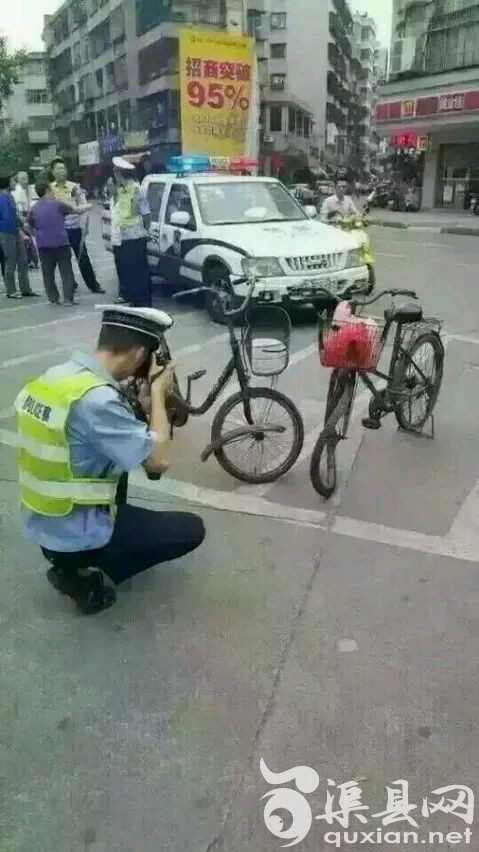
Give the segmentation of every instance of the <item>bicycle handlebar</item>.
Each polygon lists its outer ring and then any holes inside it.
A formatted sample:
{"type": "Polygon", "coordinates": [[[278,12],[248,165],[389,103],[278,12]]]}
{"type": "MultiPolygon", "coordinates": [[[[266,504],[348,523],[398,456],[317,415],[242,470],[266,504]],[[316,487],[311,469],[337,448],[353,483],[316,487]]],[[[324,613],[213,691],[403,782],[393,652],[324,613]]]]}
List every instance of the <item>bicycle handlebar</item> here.
{"type": "Polygon", "coordinates": [[[415,291],[410,290],[392,289],[384,290],[369,300],[359,300],[354,298],[354,294],[348,295],[348,290],[342,296],[337,296],[324,288],[319,288],[314,293],[323,293],[336,300],[338,304],[343,301],[349,301],[359,306],[367,306],[373,304],[383,297],[387,295],[394,297],[403,296],[417,300],[418,297],[415,291]]]}
{"type": "MultiPolygon", "coordinates": [[[[240,317],[247,309],[251,301],[256,284],[256,279],[240,278],[235,281],[236,284],[242,284],[249,281],[247,294],[241,306],[238,308],[230,310],[226,310],[224,306],[224,302],[221,296],[221,292],[212,287],[203,286],[183,291],[173,294],[173,298],[180,298],[184,296],[208,292],[218,296],[224,318],[227,320],[232,320],[240,317]]],[[[234,295],[233,289],[230,295],[234,295]]]]}

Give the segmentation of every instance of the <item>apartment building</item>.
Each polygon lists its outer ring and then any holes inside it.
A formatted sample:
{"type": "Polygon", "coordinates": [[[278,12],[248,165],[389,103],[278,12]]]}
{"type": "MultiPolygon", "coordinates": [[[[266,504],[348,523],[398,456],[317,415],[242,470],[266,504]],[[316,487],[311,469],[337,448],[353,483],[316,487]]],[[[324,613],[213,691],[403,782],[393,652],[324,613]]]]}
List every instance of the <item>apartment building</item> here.
{"type": "Polygon", "coordinates": [[[19,77],[19,81],[14,87],[11,97],[3,103],[0,113],[0,138],[7,136],[13,126],[25,126],[28,130],[28,137],[38,157],[42,156],[44,151],[48,157],[52,150],[50,146],[53,141],[53,104],[47,81],[47,56],[41,52],[31,52],[26,55],[19,77]]]}
{"type": "Polygon", "coordinates": [[[377,151],[377,143],[373,127],[374,110],[376,101],[379,70],[379,45],[377,39],[376,24],[373,18],[366,14],[355,13],[354,17],[353,30],[353,57],[359,62],[361,69],[357,83],[356,91],[352,92],[352,101],[351,105],[349,135],[352,152],[359,168],[369,171],[377,151]]]}
{"type": "Polygon", "coordinates": [[[346,0],[325,0],[313,3],[309,0],[268,0],[270,58],[268,68],[269,79],[264,90],[264,99],[270,106],[270,129],[272,135],[279,131],[271,130],[271,114],[274,128],[281,126],[281,133],[286,133],[298,126],[303,126],[305,132],[314,135],[314,152],[320,152],[322,161],[343,162],[347,154],[348,113],[350,102],[350,89],[352,50],[351,42],[353,19],[346,0]]]}
{"type": "Polygon", "coordinates": [[[179,152],[181,143],[179,97],[178,54],[178,30],[186,24],[242,32],[246,10],[243,0],[130,0],[67,0],[54,15],[46,16],[43,36],[49,59],[50,79],[55,108],[55,127],[59,146],[62,150],[74,152],[83,143],[98,139],[102,154],[112,154],[120,145],[134,149],[149,147],[161,153],[162,160],[179,152]]]}
{"type": "Polygon", "coordinates": [[[395,0],[394,9],[392,57],[388,82],[381,87],[379,101],[376,108],[376,124],[378,132],[398,148],[418,147],[425,152],[423,191],[423,208],[438,206],[460,210],[467,208],[471,193],[479,192],[479,0],[431,0],[427,3],[419,3],[415,0],[395,0]]]}
{"type": "Polygon", "coordinates": [[[291,36],[291,19],[283,9],[276,11],[276,6],[281,5],[272,0],[248,0],[247,17],[248,32],[255,38],[261,105],[260,130],[260,153],[263,169],[268,173],[293,175],[295,171],[305,167],[315,167],[319,165],[320,152],[312,107],[291,83],[290,70],[296,59],[288,41],[291,36]]]}

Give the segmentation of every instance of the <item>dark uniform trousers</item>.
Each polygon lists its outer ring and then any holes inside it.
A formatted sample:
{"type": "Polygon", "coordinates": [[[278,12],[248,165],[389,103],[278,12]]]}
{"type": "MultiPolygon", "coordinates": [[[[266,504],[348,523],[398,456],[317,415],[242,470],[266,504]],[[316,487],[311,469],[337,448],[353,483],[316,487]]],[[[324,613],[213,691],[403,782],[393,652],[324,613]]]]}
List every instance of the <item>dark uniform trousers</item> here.
{"type": "Polygon", "coordinates": [[[72,553],[53,551],[42,548],[43,553],[50,563],[68,573],[76,573],[79,569],[92,568],[99,568],[117,585],[140,573],[158,564],[179,558],[199,547],[205,536],[205,528],[200,517],[190,513],[178,512],[156,512],[127,504],[119,505],[113,535],[108,544],[102,548],[72,553]]]}

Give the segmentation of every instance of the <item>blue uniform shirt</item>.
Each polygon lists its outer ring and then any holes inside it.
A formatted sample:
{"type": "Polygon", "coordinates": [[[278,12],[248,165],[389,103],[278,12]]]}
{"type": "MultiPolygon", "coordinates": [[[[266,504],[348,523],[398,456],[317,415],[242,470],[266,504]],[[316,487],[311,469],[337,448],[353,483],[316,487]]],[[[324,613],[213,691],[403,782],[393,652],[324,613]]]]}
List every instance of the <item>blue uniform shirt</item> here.
{"type": "MultiPolygon", "coordinates": [[[[88,370],[111,384],[90,390],[73,406],[67,422],[66,429],[70,447],[73,472],[77,475],[93,477],[103,477],[112,472],[127,472],[140,466],[153,451],[154,437],[145,424],[137,420],[113,385],[119,387],[94,356],[76,350],[69,361],[48,371],[46,375],[55,378],[88,370]]],[[[54,551],[72,552],[103,547],[110,540],[113,530],[113,523],[109,511],[100,508],[76,507],[67,517],[46,517],[26,510],[22,512],[25,537],[45,548],[54,551]]]]}

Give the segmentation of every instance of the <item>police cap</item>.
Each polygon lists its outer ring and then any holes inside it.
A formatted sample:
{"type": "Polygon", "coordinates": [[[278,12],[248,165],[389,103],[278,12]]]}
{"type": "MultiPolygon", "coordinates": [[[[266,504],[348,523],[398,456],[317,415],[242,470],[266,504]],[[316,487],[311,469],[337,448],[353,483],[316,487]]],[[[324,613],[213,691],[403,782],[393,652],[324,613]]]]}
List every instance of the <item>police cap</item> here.
{"type": "Polygon", "coordinates": [[[131,346],[143,346],[154,351],[159,347],[161,334],[173,325],[173,319],[166,313],[156,308],[139,308],[115,305],[97,305],[96,308],[103,311],[102,326],[119,330],[122,340],[131,339],[131,346]]]}

